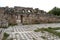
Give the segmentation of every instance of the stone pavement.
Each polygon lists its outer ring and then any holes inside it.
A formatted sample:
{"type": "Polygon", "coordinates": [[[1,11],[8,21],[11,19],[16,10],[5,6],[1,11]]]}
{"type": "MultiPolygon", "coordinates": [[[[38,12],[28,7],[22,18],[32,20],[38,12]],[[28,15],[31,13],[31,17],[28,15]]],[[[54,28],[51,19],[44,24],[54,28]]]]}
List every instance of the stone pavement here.
{"type": "Polygon", "coordinates": [[[34,32],[35,29],[44,27],[57,27],[58,26],[59,28],[60,24],[39,24],[41,25],[37,24],[38,25],[20,25],[12,27],[10,27],[3,32],[6,32],[11,35],[9,37],[14,39],[12,40],[44,40],[44,39],[40,37],[43,36],[47,37],[47,39],[45,40],[54,40],[52,39],[56,40],[60,40],[60,38],[56,36],[52,36],[51,34],[47,32],[43,33],[39,32],[34,32]],[[49,26],[49,25],[50,25],[51,26],[49,26]],[[48,35],[49,35],[49,36],[48,37],[48,35]]]}

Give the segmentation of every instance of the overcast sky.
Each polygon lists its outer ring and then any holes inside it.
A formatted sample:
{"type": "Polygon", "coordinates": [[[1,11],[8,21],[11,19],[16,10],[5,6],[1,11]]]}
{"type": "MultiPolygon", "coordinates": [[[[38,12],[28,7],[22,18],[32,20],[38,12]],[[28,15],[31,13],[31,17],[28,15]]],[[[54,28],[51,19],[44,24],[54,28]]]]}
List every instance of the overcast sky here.
{"type": "Polygon", "coordinates": [[[18,6],[29,7],[38,8],[42,10],[44,10],[48,12],[50,10],[54,7],[55,7],[55,6],[60,8],[60,0],[0,0],[0,6],[2,7],[7,6],[11,7],[18,6]]]}

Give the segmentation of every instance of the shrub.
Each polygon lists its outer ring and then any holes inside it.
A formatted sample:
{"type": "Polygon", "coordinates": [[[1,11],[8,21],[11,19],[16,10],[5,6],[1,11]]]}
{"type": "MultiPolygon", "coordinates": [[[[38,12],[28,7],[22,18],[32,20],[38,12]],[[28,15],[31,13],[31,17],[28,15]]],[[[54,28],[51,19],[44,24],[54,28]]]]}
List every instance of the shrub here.
{"type": "Polygon", "coordinates": [[[13,26],[18,25],[16,24],[18,23],[14,24],[9,23],[8,26],[13,26]]]}
{"type": "Polygon", "coordinates": [[[2,40],[6,40],[8,38],[9,34],[5,33],[4,32],[2,40]]]}

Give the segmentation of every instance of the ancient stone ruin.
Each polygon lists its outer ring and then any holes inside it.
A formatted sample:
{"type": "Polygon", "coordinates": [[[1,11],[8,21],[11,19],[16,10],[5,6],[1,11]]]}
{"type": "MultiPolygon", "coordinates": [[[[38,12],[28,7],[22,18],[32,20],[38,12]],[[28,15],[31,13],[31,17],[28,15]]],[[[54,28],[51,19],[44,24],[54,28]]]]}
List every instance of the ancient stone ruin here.
{"type": "Polygon", "coordinates": [[[0,7],[0,26],[8,26],[10,24],[18,24],[16,23],[21,24],[33,24],[46,23],[53,23],[60,22],[60,17],[56,16],[52,14],[48,14],[48,13],[42,10],[40,10],[37,8],[34,9],[29,7],[18,7],[16,6],[12,8],[6,7],[0,7]]]}

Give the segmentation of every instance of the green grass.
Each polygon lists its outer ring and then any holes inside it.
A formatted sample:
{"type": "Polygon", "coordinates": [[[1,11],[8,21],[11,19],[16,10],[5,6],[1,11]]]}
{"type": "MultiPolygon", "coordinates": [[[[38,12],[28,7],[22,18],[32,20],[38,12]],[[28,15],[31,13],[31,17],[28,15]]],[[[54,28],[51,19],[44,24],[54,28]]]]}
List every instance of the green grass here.
{"type": "Polygon", "coordinates": [[[17,23],[15,24],[8,24],[8,26],[13,26],[17,25],[17,23]]]}
{"type": "Polygon", "coordinates": [[[54,31],[60,29],[59,27],[53,28],[50,27],[46,28],[39,28],[41,29],[37,28],[37,30],[33,30],[36,32],[43,31],[41,32],[46,31],[55,35],[60,37],[60,32],[54,31]]]}
{"type": "Polygon", "coordinates": [[[46,39],[46,37],[42,36],[41,37],[41,38],[46,39]]]}
{"type": "Polygon", "coordinates": [[[11,40],[13,40],[13,38],[8,39],[11,40]]]}
{"type": "Polygon", "coordinates": [[[55,35],[60,37],[60,32],[58,32],[52,29],[44,29],[44,31],[46,31],[55,35]]]}
{"type": "Polygon", "coordinates": [[[4,32],[2,40],[6,40],[8,38],[9,34],[5,33],[4,32]]]}
{"type": "Polygon", "coordinates": [[[34,37],[33,40],[36,40],[34,37]]]}
{"type": "Polygon", "coordinates": [[[7,27],[0,27],[1,28],[9,28],[7,27]]]}
{"type": "Polygon", "coordinates": [[[56,30],[60,30],[60,27],[54,27],[56,28],[47,27],[50,29],[56,30]]]}

